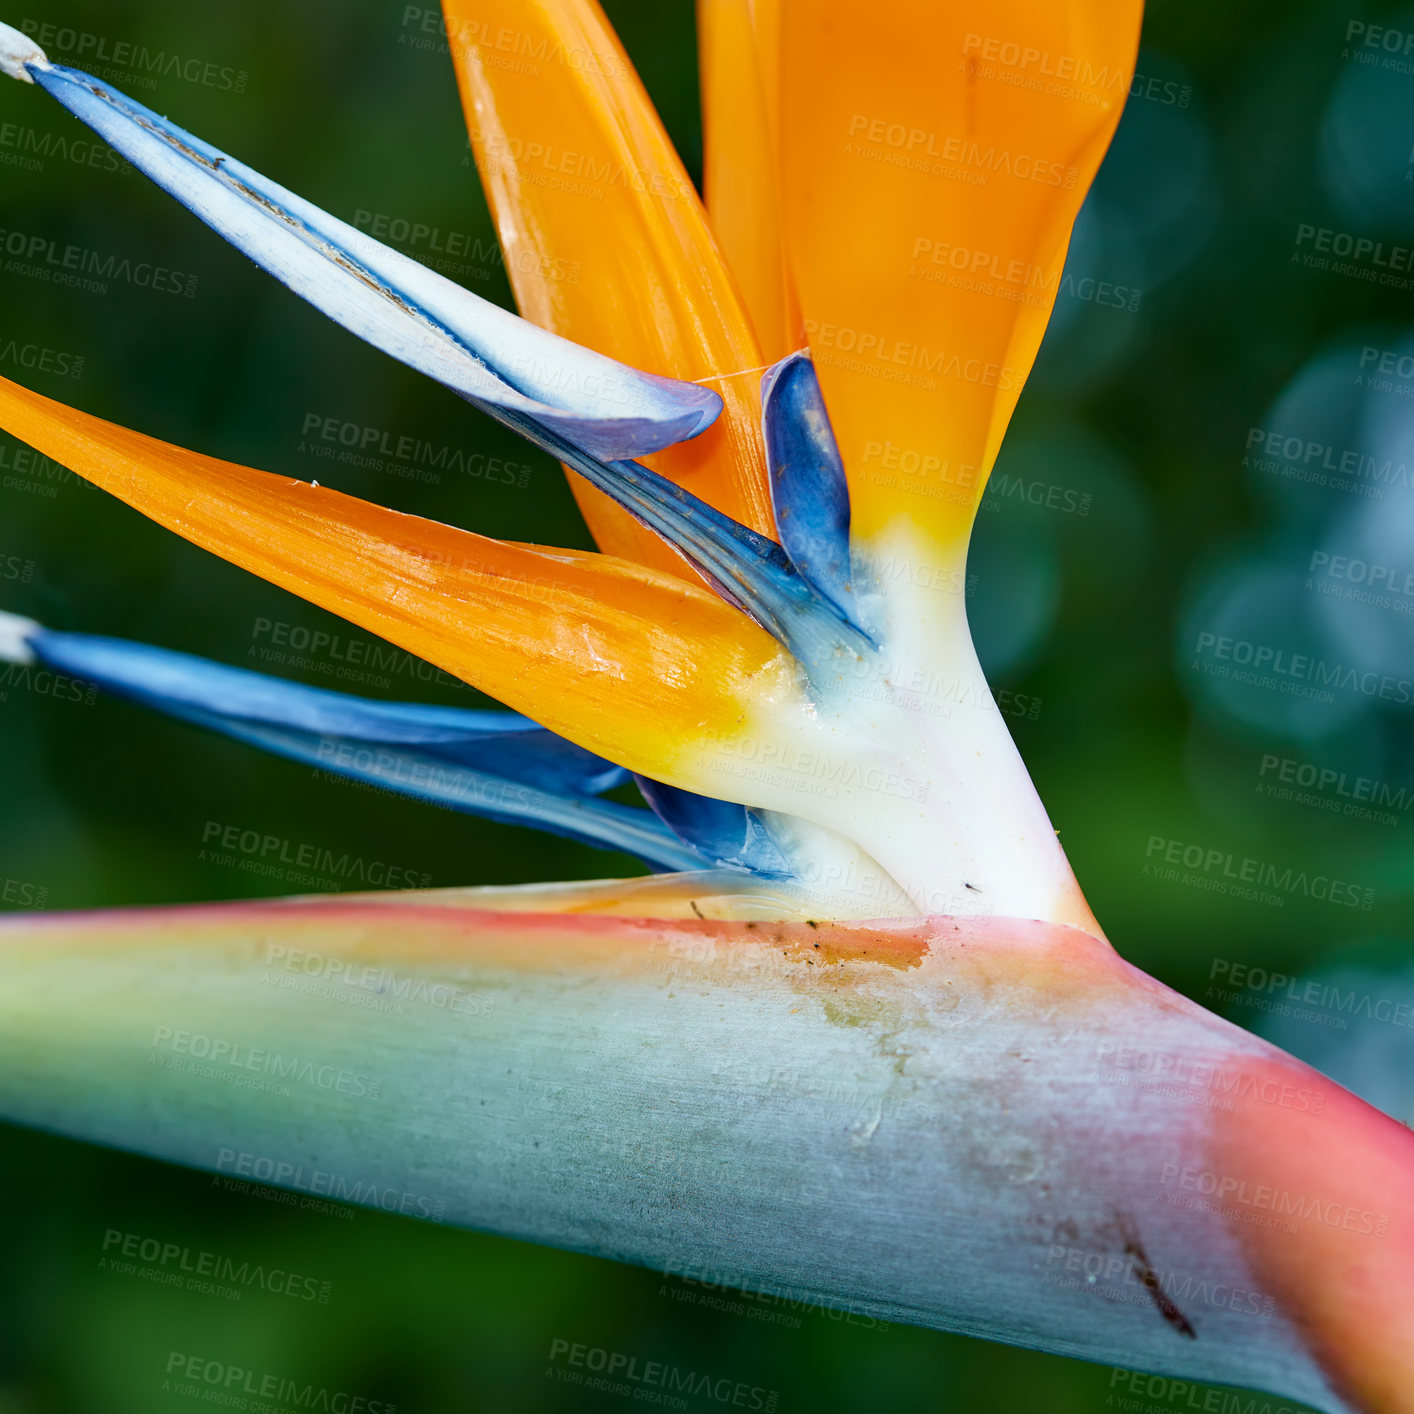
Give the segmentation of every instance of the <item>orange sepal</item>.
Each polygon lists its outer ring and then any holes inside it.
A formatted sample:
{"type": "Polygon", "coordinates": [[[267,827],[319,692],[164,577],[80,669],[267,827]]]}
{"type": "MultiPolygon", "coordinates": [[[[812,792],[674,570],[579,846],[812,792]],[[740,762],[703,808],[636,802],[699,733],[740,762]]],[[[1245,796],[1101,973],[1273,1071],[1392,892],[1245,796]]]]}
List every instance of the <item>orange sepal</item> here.
{"type": "Polygon", "coordinates": [[[704,135],[704,190],[711,226],[740,288],[765,358],[775,362],[803,345],[799,314],[786,268],[782,238],[771,98],[766,86],[768,76],[774,78],[771,15],[751,0],[698,0],[698,23],[704,135]]]}
{"type": "Polygon", "coordinates": [[[782,10],[779,117],[783,220],[790,263],[812,351],[849,477],[855,530],[866,540],[905,520],[955,549],[965,545],[977,502],[1045,330],[1059,286],[1073,223],[1118,121],[1133,73],[1141,0],[993,0],[941,5],[935,0],[779,0],[782,10]]]}
{"type": "MultiPolygon", "coordinates": [[[[723,416],[702,436],[646,459],[647,464],[730,516],[766,534],[774,534],[759,428],[759,370],[764,361],[729,273],[708,228],[701,203],[618,39],[594,0],[444,0],[446,25],[477,164],[497,226],[521,314],[543,327],[646,371],[709,384],[726,401],[723,416]]],[[[656,537],[575,475],[570,483],[596,541],[603,550],[684,577],[693,572],[656,537]]]]}
{"type": "Polygon", "coordinates": [[[365,502],[326,487],[240,466],[186,450],[64,406],[0,378],[0,427],[194,543],[371,631],[492,695],[543,725],[631,769],[672,777],[684,743],[737,725],[753,679],[786,680],[791,671],[774,639],[708,591],[641,565],[594,553],[513,545],[365,502]]]}

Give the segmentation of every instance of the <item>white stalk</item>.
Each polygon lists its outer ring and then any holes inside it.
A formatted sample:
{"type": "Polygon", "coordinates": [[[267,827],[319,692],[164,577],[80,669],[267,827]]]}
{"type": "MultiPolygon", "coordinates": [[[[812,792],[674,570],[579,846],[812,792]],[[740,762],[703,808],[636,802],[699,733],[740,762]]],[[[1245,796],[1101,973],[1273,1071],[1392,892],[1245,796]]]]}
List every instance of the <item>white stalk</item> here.
{"type": "MultiPolygon", "coordinates": [[[[936,563],[931,582],[957,580],[959,593],[940,593],[905,575],[888,583],[870,606],[883,645],[875,656],[844,660],[836,679],[808,701],[798,698],[770,703],[732,740],[708,743],[691,767],[711,776],[711,792],[814,822],[842,835],[882,868],[916,911],[931,915],[1020,917],[1078,926],[1101,937],[978,662],[967,622],[961,548],[957,566],[946,566],[904,528],[888,544],[874,547],[874,562],[936,563]]],[[[845,874],[821,881],[821,906],[880,885],[845,874]]]]}

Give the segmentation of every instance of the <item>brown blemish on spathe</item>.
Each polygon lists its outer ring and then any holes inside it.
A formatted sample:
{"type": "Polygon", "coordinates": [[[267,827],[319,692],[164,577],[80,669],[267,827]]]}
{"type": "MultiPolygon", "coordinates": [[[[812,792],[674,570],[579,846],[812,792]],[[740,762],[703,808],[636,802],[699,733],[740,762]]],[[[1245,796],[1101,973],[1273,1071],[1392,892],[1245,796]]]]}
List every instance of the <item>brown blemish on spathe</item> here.
{"type": "Polygon", "coordinates": [[[811,921],[804,924],[771,924],[772,940],[788,960],[823,965],[841,965],[847,963],[875,963],[901,970],[918,968],[929,951],[931,931],[927,925],[895,931],[875,929],[855,924],[847,925],[811,921]]]}
{"type": "Polygon", "coordinates": [[[1197,1334],[1191,1323],[1163,1288],[1131,1219],[1125,1215],[1118,1222],[1124,1238],[1124,1252],[1133,1261],[1137,1279],[1150,1296],[1163,1319],[1180,1334],[1190,1339],[1197,1339],[1197,1334]]]}

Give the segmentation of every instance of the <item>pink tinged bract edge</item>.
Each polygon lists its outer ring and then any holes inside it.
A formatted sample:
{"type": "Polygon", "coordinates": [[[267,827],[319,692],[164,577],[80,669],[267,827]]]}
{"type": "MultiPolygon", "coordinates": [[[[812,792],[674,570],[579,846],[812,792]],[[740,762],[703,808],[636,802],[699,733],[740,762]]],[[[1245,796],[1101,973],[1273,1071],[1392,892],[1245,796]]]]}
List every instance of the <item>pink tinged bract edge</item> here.
{"type": "MultiPolygon", "coordinates": [[[[162,908],[0,919],[0,1111],[7,1119],[221,1173],[670,1271],[725,1273],[739,1285],[790,1291],[851,1311],[1194,1380],[1264,1389],[1329,1411],[1396,1409],[1410,1350],[1414,1137],[1321,1075],[1164,987],[1079,930],[1024,920],[937,918],[851,924],[596,916],[595,888],[631,909],[638,890],[633,883],[546,890],[540,904],[586,912],[536,913],[534,889],[162,908]]],[[[673,886],[645,880],[645,901],[673,886]]]]}

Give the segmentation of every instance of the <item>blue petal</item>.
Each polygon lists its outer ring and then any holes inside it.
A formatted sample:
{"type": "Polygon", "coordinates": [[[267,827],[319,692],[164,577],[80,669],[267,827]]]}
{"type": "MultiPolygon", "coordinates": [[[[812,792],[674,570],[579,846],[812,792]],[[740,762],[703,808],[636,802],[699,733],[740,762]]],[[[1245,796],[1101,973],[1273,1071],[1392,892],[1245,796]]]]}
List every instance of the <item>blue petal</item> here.
{"type": "Polygon", "coordinates": [[[782,546],[798,573],[848,617],[853,616],[850,550],[850,505],[847,481],[813,365],[807,352],[792,354],[769,369],[762,379],[763,428],[775,519],[782,546]]]}
{"type": "Polygon", "coordinates": [[[710,797],[702,796],[638,775],[637,784],[654,811],[685,843],[718,866],[739,868],[762,876],[792,878],[796,872],[762,825],[756,813],[747,807],[710,797]]]}
{"type": "Polygon", "coordinates": [[[550,432],[525,427],[512,413],[500,417],[590,481],[679,551],[725,600],[746,613],[781,642],[806,667],[827,664],[841,651],[862,656],[877,646],[867,631],[805,579],[791,562],[780,544],[729,517],[658,473],[632,460],[597,461],[550,432]]]}
{"type": "Polygon", "coordinates": [[[277,679],[184,654],[118,639],[37,629],[26,636],[27,647],[48,666],[165,713],[312,766],[449,808],[533,827],[637,855],[658,868],[695,870],[705,859],[647,811],[592,798],[629,779],[623,770],[515,714],[375,701],[277,679]]]}
{"type": "Polygon", "coordinates": [[[499,409],[551,430],[595,457],[613,459],[647,454],[699,434],[721,414],[721,398],[705,387],[643,373],[550,333],[477,296],[326,213],[82,71],[32,61],[26,71],[41,86],[131,162],[264,269],[349,331],[491,412],[499,409]]]}

